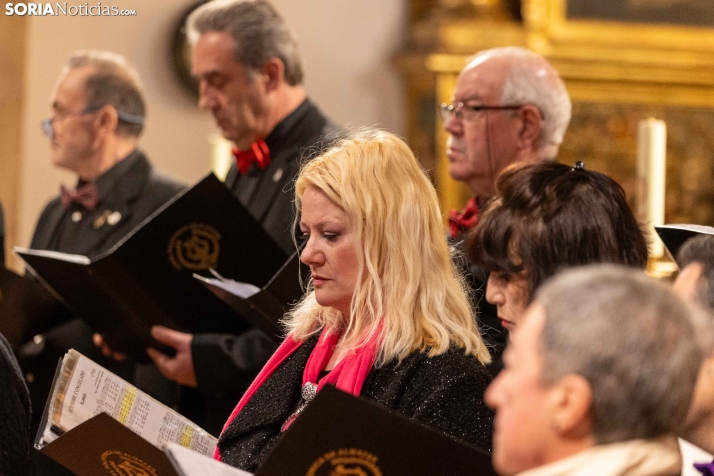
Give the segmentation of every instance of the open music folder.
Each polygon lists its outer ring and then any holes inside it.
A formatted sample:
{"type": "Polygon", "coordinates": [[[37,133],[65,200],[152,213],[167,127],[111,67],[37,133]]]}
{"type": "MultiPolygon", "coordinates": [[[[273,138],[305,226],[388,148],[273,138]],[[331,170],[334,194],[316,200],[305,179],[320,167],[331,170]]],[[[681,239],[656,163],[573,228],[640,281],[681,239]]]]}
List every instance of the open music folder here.
{"type": "MultiPolygon", "coordinates": [[[[194,452],[207,456],[212,455],[216,444],[216,439],[192,422],[76,351],[71,349],[60,362],[34,446],[44,454],[74,473],[80,475],[106,474],[97,469],[119,465],[161,469],[157,474],[177,475],[162,450],[170,443],[180,444],[194,452]]],[[[135,474],[154,474],[139,472],[135,474]]]]}
{"type": "Polygon", "coordinates": [[[700,235],[714,235],[714,227],[692,224],[671,224],[669,225],[661,225],[655,226],[655,230],[664,244],[672,259],[675,261],[680,248],[690,238],[700,235]]]}
{"type": "MultiPolygon", "coordinates": [[[[158,475],[201,476],[212,474],[231,476],[248,476],[245,472],[226,467],[222,463],[210,460],[217,443],[216,439],[185,418],[74,350],[70,350],[60,364],[35,445],[44,454],[79,476],[101,474],[98,469],[122,464],[146,471],[152,467],[158,475]],[[191,451],[177,450],[176,444],[191,451]]],[[[352,396],[327,385],[294,422],[255,476],[295,476],[331,474],[338,470],[353,474],[404,476],[431,476],[437,474],[480,476],[495,476],[489,454],[366,399],[352,396]]]]}
{"type": "Polygon", "coordinates": [[[96,331],[104,335],[107,342],[114,350],[129,354],[141,361],[148,360],[144,350],[150,345],[169,352],[151,339],[149,332],[152,325],[158,324],[193,333],[208,332],[240,333],[248,327],[246,320],[236,317],[236,311],[192,278],[194,273],[209,275],[209,269],[214,269],[222,275],[260,287],[265,286],[286,261],[287,256],[235,197],[214,175],[210,174],[192,188],[177,196],[148,218],[136,229],[106,253],[93,261],[86,257],[52,252],[15,248],[15,252],[25,261],[32,272],[58,296],[71,311],[84,320],[96,331]]]}
{"type": "Polygon", "coordinates": [[[211,279],[198,275],[194,275],[206,288],[232,308],[236,313],[273,338],[278,342],[282,340],[284,331],[280,324],[280,320],[290,307],[300,299],[304,293],[301,281],[308,276],[309,270],[305,265],[301,264],[299,253],[295,252],[263,288],[229,279],[224,278],[217,273],[211,279]]]}

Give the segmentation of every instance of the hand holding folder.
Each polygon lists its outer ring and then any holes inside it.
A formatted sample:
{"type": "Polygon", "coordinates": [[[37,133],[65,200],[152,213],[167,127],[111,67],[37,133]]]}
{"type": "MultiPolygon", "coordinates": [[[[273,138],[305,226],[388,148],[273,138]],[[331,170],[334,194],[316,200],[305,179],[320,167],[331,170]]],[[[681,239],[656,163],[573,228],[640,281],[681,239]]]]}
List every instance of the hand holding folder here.
{"type": "Polygon", "coordinates": [[[211,332],[239,334],[251,326],[234,311],[191,277],[195,273],[207,274],[210,267],[234,279],[260,287],[265,286],[286,261],[285,254],[227,188],[212,173],[193,187],[166,204],[104,255],[93,261],[85,257],[36,250],[16,249],[16,253],[24,260],[35,275],[65,303],[70,310],[83,319],[97,332],[102,334],[113,350],[131,355],[141,361],[148,360],[144,350],[152,345],[166,352],[171,350],[157,344],[150,336],[150,328],[157,324],[192,333],[211,332]]]}

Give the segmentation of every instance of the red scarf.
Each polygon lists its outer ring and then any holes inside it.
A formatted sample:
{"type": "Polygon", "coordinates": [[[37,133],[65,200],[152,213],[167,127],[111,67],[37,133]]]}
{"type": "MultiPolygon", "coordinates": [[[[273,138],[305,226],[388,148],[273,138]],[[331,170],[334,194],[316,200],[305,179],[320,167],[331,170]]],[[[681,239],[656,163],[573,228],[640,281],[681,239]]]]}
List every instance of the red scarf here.
{"type": "Polygon", "coordinates": [[[471,198],[467,203],[462,213],[454,209],[449,211],[449,218],[450,236],[454,239],[458,238],[462,233],[471,229],[476,226],[479,216],[479,210],[475,198],[471,198]]]}
{"type": "Polygon", "coordinates": [[[239,170],[243,175],[247,173],[253,163],[257,163],[261,170],[265,169],[271,162],[270,151],[264,140],[260,139],[251,144],[251,148],[245,151],[241,151],[236,148],[232,151],[236,159],[236,164],[239,170]]]}
{"type": "MultiPolygon", "coordinates": [[[[381,328],[371,339],[361,346],[353,350],[338,363],[325,377],[318,381],[320,373],[327,365],[339,340],[340,335],[323,330],[306,364],[303,375],[303,385],[308,382],[318,382],[318,392],[326,385],[332,385],[341,390],[355,396],[359,395],[365,380],[374,365],[381,328]]],[[[271,357],[240,400],[224,426],[222,432],[226,430],[256,392],[284,361],[300,347],[303,343],[289,335],[271,357]]],[[[222,460],[217,446],[214,452],[214,460],[222,460]]]]}

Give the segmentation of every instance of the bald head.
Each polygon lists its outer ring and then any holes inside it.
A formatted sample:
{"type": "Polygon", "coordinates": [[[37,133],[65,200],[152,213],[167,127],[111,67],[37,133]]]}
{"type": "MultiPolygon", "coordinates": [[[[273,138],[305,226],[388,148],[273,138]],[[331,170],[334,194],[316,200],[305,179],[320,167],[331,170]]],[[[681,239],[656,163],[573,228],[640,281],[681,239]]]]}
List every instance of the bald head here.
{"type": "Polygon", "coordinates": [[[558,147],[562,141],[571,118],[571,103],[565,85],[557,72],[543,57],[524,48],[516,47],[503,47],[483,51],[477,54],[461,74],[476,70],[491,70],[494,89],[498,91],[500,103],[504,105],[534,104],[542,115],[541,132],[538,144],[539,149],[549,148],[552,152],[545,153],[543,158],[551,158],[557,155],[558,147]]]}
{"type": "Polygon", "coordinates": [[[555,158],[570,120],[571,104],[563,82],[553,67],[542,57],[526,49],[517,47],[506,47],[480,51],[460,73],[454,93],[454,112],[446,120],[444,127],[450,134],[447,149],[452,177],[469,185],[477,197],[488,198],[492,193],[496,179],[502,170],[513,163],[529,163],[555,158]]]}

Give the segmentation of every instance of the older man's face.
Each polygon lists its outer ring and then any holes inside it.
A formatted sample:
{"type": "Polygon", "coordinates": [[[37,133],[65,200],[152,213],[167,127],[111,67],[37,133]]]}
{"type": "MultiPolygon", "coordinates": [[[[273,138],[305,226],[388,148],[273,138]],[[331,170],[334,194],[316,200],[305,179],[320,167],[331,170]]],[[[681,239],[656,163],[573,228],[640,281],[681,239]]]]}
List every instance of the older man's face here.
{"type": "Polygon", "coordinates": [[[679,272],[673,284],[673,290],[682,298],[688,301],[697,303],[697,292],[699,279],[701,278],[703,268],[701,264],[697,262],[692,262],[679,272]]]}
{"type": "Polygon", "coordinates": [[[76,172],[86,165],[98,152],[99,145],[96,140],[95,120],[96,114],[83,112],[86,105],[85,101],[84,86],[88,77],[95,72],[95,68],[87,67],[70,69],[59,78],[51,98],[53,135],[51,141],[53,165],[76,172]]]}
{"type": "MultiPolygon", "coordinates": [[[[454,116],[443,125],[450,134],[447,144],[447,154],[450,164],[450,174],[455,180],[466,182],[478,197],[490,197],[495,180],[504,168],[517,160],[517,141],[522,122],[512,110],[486,110],[476,113],[468,120],[454,116]]],[[[504,82],[510,72],[510,60],[502,58],[490,58],[481,60],[477,58],[465,68],[459,76],[454,94],[453,104],[500,106],[504,82]]]]}
{"type": "Polygon", "coordinates": [[[199,107],[211,111],[225,138],[235,143],[240,150],[248,149],[252,142],[260,137],[266,118],[266,92],[261,81],[249,75],[249,71],[235,60],[235,42],[228,33],[212,31],[201,35],[194,49],[192,62],[193,74],[199,81],[199,107]]]}
{"type": "Polygon", "coordinates": [[[489,387],[485,396],[486,403],[495,410],[493,456],[494,467],[500,474],[512,474],[543,465],[548,462],[547,457],[555,437],[550,416],[554,399],[550,389],[542,386],[540,379],[542,366],[542,359],[539,344],[545,321],[545,309],[537,303],[528,308],[524,321],[511,333],[511,341],[504,354],[504,368],[489,387]]]}
{"type": "MultiPolygon", "coordinates": [[[[710,355],[703,363],[700,369],[690,409],[686,419],[682,436],[686,439],[701,431],[702,425],[710,421],[710,417],[714,412],[714,355],[710,355]]],[[[699,288],[699,281],[702,277],[703,267],[699,262],[692,262],[681,270],[673,284],[673,289],[681,298],[706,308],[706,303],[699,302],[698,292],[699,288]]]]}

